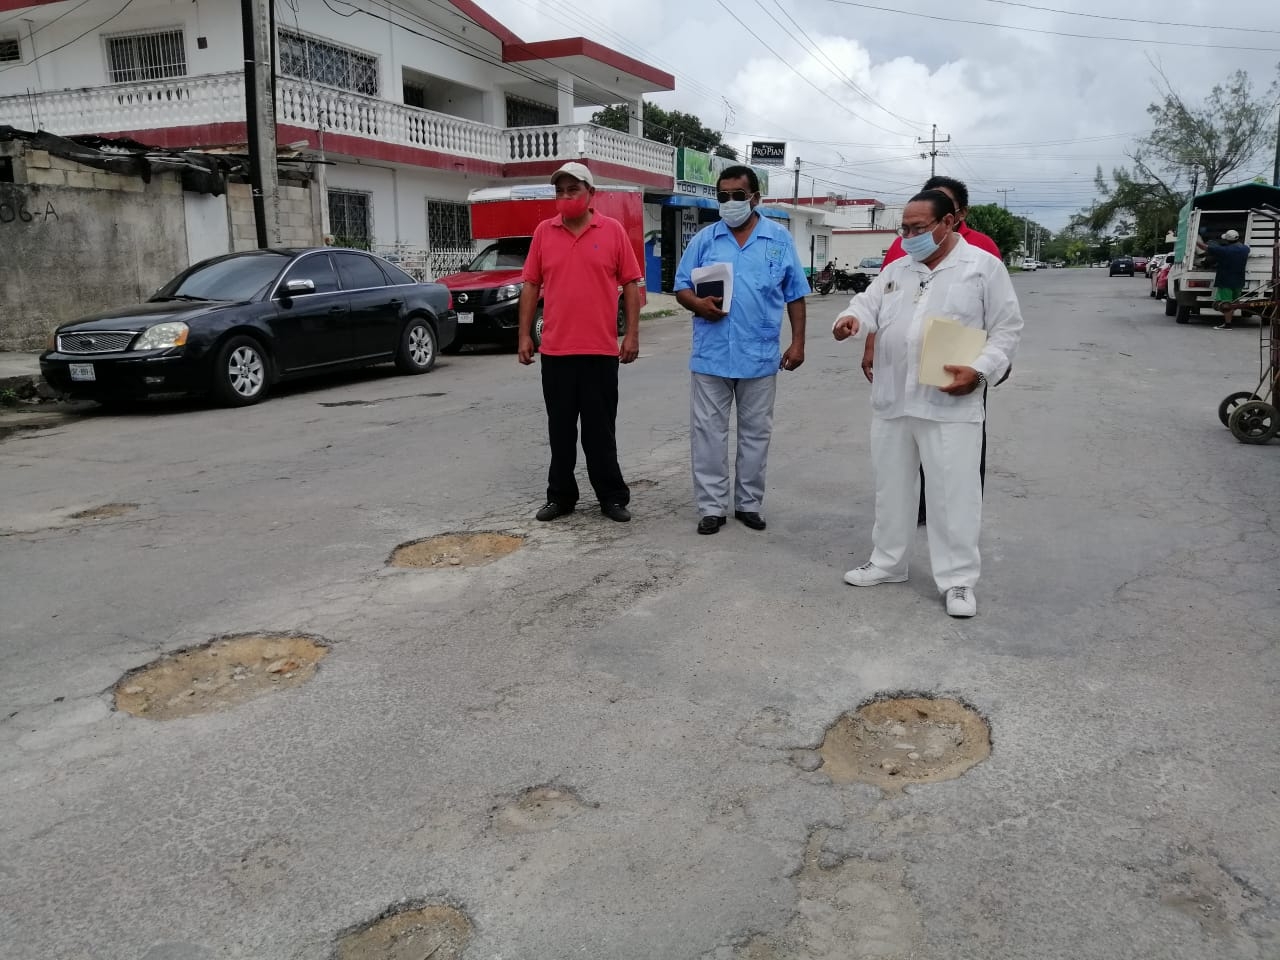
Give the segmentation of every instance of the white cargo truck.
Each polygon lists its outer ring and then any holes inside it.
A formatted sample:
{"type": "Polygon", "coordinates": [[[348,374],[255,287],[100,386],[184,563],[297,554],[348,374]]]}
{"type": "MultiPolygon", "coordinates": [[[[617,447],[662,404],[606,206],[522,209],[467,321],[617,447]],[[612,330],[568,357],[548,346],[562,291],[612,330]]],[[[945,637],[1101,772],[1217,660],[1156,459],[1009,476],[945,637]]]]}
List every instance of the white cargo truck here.
{"type": "Polygon", "coordinates": [[[1274,265],[1273,254],[1277,241],[1277,221],[1250,211],[1267,206],[1280,207],[1280,188],[1257,183],[1251,183],[1198,194],[1180,211],[1173,263],[1169,271],[1166,314],[1175,317],[1177,323],[1185,324],[1202,310],[1212,311],[1216,268],[1211,255],[1197,248],[1196,240],[1202,236],[1206,242],[1219,242],[1223,233],[1233,229],[1250,249],[1243,298],[1272,281],[1274,265]]]}

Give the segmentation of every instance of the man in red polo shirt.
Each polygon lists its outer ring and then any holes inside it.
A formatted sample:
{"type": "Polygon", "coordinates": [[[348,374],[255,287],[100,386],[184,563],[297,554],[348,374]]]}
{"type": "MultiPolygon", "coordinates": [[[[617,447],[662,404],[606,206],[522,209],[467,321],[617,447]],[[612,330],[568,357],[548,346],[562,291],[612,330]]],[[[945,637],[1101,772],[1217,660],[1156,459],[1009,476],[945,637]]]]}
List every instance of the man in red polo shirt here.
{"type": "Polygon", "coordinates": [[[551,451],[546,504],[535,513],[538,520],[549,521],[574,511],[579,494],[575,473],[579,419],[589,479],[604,515],[618,522],[629,521],[630,492],[618,464],[615,429],[618,400],[618,365],[637,358],[641,270],[622,224],[592,209],[595,186],[591,170],[582,163],[568,162],[553,173],[558,215],[537,225],[524,268],[519,313],[518,362],[526,365],[534,363],[533,322],[539,300],[543,303],[542,382],[551,451]],[[617,336],[618,287],[622,287],[626,330],[620,348],[617,336]]]}
{"type": "MultiPolygon", "coordinates": [[[[998,259],[1003,259],[1000,250],[991,238],[967,225],[969,198],[967,187],[963,182],[953,178],[937,175],[926,181],[921,190],[937,189],[949,196],[955,205],[958,218],[958,225],[955,230],[969,244],[990,253],[998,259]]],[[[861,367],[865,377],[870,382],[872,377],[875,337],[873,332],[867,336],[861,367]]],[[[892,262],[907,255],[902,245],[902,239],[899,235],[894,240],[884,257],[881,270],[892,262]]],[[[920,471],[921,486],[918,510],[918,524],[924,525],[926,516],[923,466],[920,471]]],[[[981,482],[985,484],[985,468],[987,440],[985,419],[984,418],[979,471],[981,482]]]]}

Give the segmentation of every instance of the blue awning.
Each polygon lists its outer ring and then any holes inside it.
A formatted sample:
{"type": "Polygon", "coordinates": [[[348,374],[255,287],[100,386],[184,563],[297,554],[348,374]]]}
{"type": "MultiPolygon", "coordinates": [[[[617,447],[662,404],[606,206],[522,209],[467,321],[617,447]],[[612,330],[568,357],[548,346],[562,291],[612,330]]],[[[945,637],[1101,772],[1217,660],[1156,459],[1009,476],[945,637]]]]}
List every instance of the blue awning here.
{"type": "Polygon", "coordinates": [[[714,209],[719,207],[713,198],[692,195],[676,194],[664,198],[660,203],[665,206],[697,207],[714,209]]]}

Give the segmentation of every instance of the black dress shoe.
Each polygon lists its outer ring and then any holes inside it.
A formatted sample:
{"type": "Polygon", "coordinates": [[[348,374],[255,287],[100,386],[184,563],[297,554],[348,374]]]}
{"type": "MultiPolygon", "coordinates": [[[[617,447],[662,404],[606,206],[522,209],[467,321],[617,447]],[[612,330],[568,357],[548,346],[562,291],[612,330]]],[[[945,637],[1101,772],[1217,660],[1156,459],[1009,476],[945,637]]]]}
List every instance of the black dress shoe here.
{"type": "Polygon", "coordinates": [[[575,506],[566,506],[553,501],[548,501],[543,507],[538,510],[535,516],[538,521],[550,521],[556,519],[561,516],[574,512],[575,506]]]}
{"type": "Polygon", "coordinates": [[[717,533],[721,527],[725,525],[727,521],[725,517],[715,516],[704,516],[699,521],[697,528],[697,534],[708,535],[717,533]]]}
{"type": "Polygon", "coordinates": [[[735,511],[735,517],[746,526],[754,530],[764,530],[766,527],[766,521],[758,512],[750,511],[735,511]]]}
{"type": "Polygon", "coordinates": [[[619,503],[603,503],[600,508],[602,513],[610,519],[616,522],[629,522],[631,519],[631,515],[627,507],[619,503]]]}

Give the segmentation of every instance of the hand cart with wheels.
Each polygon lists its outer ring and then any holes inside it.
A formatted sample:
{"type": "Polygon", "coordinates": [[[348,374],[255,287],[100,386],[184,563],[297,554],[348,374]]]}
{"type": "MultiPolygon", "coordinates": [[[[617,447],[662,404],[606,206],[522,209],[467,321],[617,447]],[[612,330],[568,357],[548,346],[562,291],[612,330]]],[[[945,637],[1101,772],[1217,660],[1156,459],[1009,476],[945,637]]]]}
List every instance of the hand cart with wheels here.
{"type": "MultiPolygon", "coordinates": [[[[1273,269],[1271,281],[1255,291],[1251,291],[1248,299],[1236,302],[1240,309],[1258,313],[1260,320],[1260,372],[1258,384],[1254,391],[1232,393],[1221,402],[1218,412],[1221,421],[1241,443],[1264,444],[1280,432],[1280,236],[1272,247],[1273,269]]],[[[1269,206],[1251,211],[1272,221],[1280,234],[1280,209],[1269,206]]]]}

